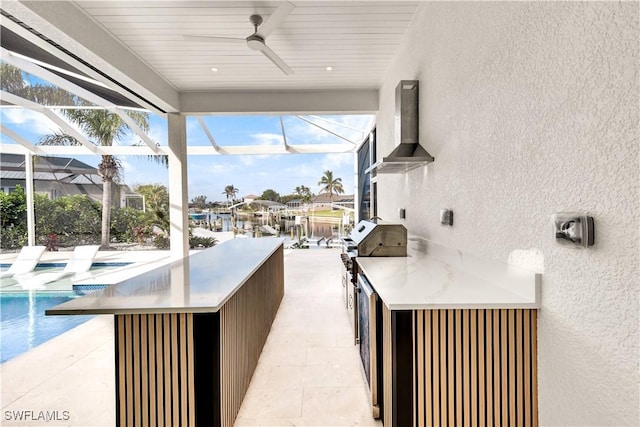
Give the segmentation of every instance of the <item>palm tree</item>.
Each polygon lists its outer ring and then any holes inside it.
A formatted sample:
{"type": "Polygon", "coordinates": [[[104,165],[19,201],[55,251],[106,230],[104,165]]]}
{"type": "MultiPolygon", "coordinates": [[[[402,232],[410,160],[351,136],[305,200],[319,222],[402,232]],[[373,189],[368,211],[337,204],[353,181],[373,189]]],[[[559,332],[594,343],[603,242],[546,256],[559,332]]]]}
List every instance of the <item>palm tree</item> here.
{"type": "Polygon", "coordinates": [[[235,200],[235,197],[239,191],[239,189],[234,187],[234,185],[226,185],[224,191],[222,194],[226,195],[227,200],[229,203],[229,199],[234,200],[235,200]]]}
{"type": "MultiPolygon", "coordinates": [[[[111,146],[114,142],[123,138],[130,129],[119,115],[102,109],[74,109],[61,111],[72,122],[76,124],[92,143],[101,146],[111,146]]],[[[103,182],[102,227],[101,245],[104,249],[109,247],[110,237],[110,219],[112,200],[112,182],[118,179],[121,166],[119,160],[111,155],[102,155],[102,159],[98,166],[98,173],[101,177],[103,182]]],[[[49,135],[43,136],[40,140],[41,145],[80,145],[79,140],[63,131],[49,135]]],[[[127,111],[127,113],[137,125],[146,133],[149,128],[149,113],[138,111],[127,111]]]]}
{"type": "Polygon", "coordinates": [[[336,178],[334,179],[332,171],[326,170],[324,174],[321,179],[318,183],[318,185],[323,186],[320,190],[320,193],[328,193],[330,198],[331,203],[333,203],[333,195],[343,194],[344,192],[343,186],[341,178],[336,178]]]}
{"type": "Polygon", "coordinates": [[[8,63],[0,63],[0,88],[10,93],[40,104],[47,105],[75,105],[76,101],[76,97],[67,91],[51,85],[39,83],[32,84],[28,84],[25,80],[23,72],[18,68],[8,63]]]}
{"type": "Polygon", "coordinates": [[[305,186],[306,185],[303,185],[295,187],[294,191],[296,195],[298,195],[303,203],[308,203],[313,195],[311,192],[310,188],[305,186]]]}

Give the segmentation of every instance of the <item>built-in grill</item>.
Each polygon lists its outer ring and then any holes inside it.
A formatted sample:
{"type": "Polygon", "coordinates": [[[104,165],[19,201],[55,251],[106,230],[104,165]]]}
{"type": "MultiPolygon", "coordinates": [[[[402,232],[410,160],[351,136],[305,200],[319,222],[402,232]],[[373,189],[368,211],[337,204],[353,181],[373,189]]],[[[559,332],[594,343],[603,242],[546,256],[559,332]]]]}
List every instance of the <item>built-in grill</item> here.
{"type": "Polygon", "coordinates": [[[345,253],[361,257],[368,256],[381,257],[398,256],[407,256],[407,232],[405,227],[401,224],[378,223],[369,221],[360,221],[355,227],[348,237],[343,239],[345,249],[345,253]],[[352,253],[355,249],[356,253],[352,253]]]}
{"type": "Polygon", "coordinates": [[[342,239],[343,244],[341,258],[344,266],[343,270],[342,281],[344,300],[350,317],[353,321],[354,334],[356,345],[358,342],[358,323],[356,290],[358,286],[357,279],[357,268],[356,257],[376,257],[407,256],[407,230],[402,224],[380,223],[369,221],[360,221],[354,228],[348,237],[342,239]]]}
{"type": "Polygon", "coordinates": [[[381,363],[382,351],[380,347],[382,341],[377,338],[378,332],[375,325],[381,323],[381,311],[377,309],[380,303],[373,287],[369,285],[365,277],[359,273],[355,257],[407,257],[407,229],[401,224],[378,223],[371,221],[360,221],[355,227],[348,237],[342,239],[343,247],[341,258],[344,265],[342,279],[343,293],[354,335],[354,343],[358,345],[364,371],[371,391],[373,416],[378,419],[381,415],[382,400],[381,363]]]}

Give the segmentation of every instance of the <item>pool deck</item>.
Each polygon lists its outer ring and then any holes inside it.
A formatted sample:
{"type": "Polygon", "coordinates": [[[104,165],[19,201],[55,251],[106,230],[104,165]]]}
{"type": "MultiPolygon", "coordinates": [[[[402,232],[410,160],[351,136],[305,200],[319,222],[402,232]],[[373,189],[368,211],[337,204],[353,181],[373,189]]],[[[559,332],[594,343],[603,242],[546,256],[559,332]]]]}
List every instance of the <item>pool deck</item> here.
{"type": "MultiPolygon", "coordinates": [[[[372,420],[366,385],[357,349],[353,344],[349,321],[342,297],[340,282],[341,263],[338,249],[317,250],[285,250],[285,295],[269,335],[236,422],[235,426],[381,426],[381,422],[372,420]]],[[[113,316],[103,314],[28,352],[0,365],[2,426],[115,426],[115,379],[113,347],[113,316]],[[57,411],[56,415],[67,420],[44,422],[7,420],[7,410],[13,416],[31,410],[36,417],[40,411],[57,411]]]]}

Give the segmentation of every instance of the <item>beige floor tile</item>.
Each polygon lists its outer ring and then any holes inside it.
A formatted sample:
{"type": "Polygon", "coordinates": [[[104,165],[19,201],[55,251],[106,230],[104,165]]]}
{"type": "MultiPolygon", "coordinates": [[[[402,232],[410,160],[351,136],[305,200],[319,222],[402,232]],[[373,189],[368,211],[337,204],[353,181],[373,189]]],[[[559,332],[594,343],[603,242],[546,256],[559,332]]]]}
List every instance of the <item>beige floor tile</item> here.
{"type": "Polygon", "coordinates": [[[22,396],[23,396],[23,393],[15,392],[2,392],[0,395],[0,405],[3,410],[6,407],[11,404],[22,396]]]}
{"type": "Polygon", "coordinates": [[[368,389],[361,387],[306,387],[303,402],[303,418],[308,425],[324,425],[329,426],[362,425],[362,423],[371,423],[367,425],[377,425],[372,416],[371,409],[368,403],[368,389]]]}
{"type": "Polygon", "coordinates": [[[305,366],[269,366],[264,369],[256,369],[250,385],[257,389],[270,388],[276,388],[283,392],[291,388],[298,388],[303,386],[303,375],[306,368],[305,366]]]}
{"type": "Polygon", "coordinates": [[[271,426],[275,427],[294,426],[305,426],[304,419],[299,417],[291,417],[289,418],[241,418],[235,421],[234,426],[239,427],[250,427],[248,426],[257,427],[264,427],[271,426]]]}
{"type": "Polygon", "coordinates": [[[260,363],[270,366],[303,366],[307,364],[307,347],[298,347],[282,348],[271,346],[264,349],[260,357],[260,363]]]}
{"type": "Polygon", "coordinates": [[[310,387],[340,387],[342,384],[342,380],[340,376],[340,371],[339,367],[327,365],[313,365],[311,366],[305,366],[304,368],[302,381],[305,388],[310,387]]]}
{"type": "Polygon", "coordinates": [[[245,397],[243,405],[238,416],[244,418],[267,419],[300,418],[302,413],[303,388],[285,388],[272,387],[268,388],[253,388],[248,391],[245,397]]]}

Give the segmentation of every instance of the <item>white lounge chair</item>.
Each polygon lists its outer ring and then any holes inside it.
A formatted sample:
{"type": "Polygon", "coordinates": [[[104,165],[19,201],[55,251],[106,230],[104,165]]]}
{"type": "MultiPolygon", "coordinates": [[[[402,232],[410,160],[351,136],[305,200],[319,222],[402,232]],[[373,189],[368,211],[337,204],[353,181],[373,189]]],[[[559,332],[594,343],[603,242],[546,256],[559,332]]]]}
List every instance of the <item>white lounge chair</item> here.
{"type": "Polygon", "coordinates": [[[41,288],[46,284],[63,278],[88,272],[92,265],[100,245],[87,245],[85,246],[79,246],[75,248],[68,262],[63,270],[59,272],[43,273],[24,281],[19,280],[21,286],[26,289],[36,289],[41,288]]]}
{"type": "Polygon", "coordinates": [[[28,273],[33,272],[46,248],[43,246],[24,246],[21,250],[9,269],[0,273],[0,278],[9,278],[15,276],[23,275],[28,273]]]}

